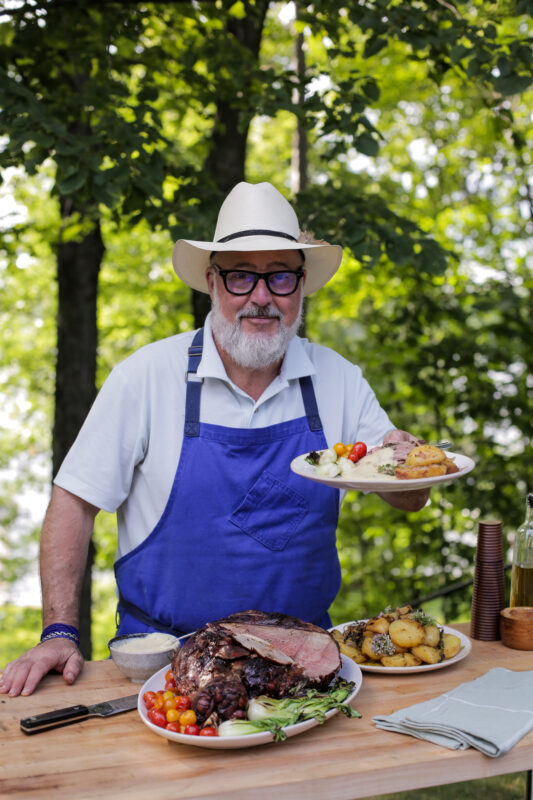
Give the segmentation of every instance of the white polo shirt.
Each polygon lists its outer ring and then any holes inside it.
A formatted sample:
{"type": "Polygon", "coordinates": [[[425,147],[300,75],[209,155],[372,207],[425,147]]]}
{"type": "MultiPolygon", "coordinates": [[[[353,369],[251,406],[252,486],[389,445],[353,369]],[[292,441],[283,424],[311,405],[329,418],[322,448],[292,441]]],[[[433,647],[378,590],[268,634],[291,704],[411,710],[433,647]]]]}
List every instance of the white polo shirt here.
{"type": "MultiPolygon", "coordinates": [[[[140,544],[153,529],[163,513],[178,465],[183,435],[188,349],[196,332],[191,331],[146,345],[113,369],[100,391],[75,442],[66,457],[55,479],[56,484],[99,508],[112,512],[117,511],[119,558],[140,544]]],[[[291,340],[279,374],[256,402],[229,380],[213,340],[209,315],[206,320],[203,353],[197,374],[203,378],[200,413],[201,422],[240,428],[260,428],[301,417],[305,413],[298,378],[311,375],[327,443],[363,441],[369,446],[379,444],[386,432],[394,427],[358,367],[331,350],[298,337],[291,340]]]]}

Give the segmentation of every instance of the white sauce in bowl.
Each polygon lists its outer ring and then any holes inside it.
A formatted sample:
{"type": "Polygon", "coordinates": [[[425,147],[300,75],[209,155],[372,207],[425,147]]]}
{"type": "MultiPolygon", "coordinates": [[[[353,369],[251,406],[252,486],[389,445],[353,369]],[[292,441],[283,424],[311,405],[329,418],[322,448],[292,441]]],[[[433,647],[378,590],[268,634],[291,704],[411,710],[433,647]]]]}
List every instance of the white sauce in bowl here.
{"type": "Polygon", "coordinates": [[[134,653],[161,652],[172,649],[178,644],[177,638],[167,633],[156,632],[150,633],[143,637],[136,637],[115,641],[112,646],[125,652],[134,653]]]}

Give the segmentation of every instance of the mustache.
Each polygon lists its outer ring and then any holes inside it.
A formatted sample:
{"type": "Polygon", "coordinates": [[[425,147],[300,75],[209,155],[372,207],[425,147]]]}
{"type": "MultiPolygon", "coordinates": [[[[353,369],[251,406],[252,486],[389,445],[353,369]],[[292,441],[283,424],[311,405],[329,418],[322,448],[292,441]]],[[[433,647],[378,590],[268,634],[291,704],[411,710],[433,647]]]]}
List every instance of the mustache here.
{"type": "Polygon", "coordinates": [[[272,318],[281,320],[282,316],[280,312],[274,308],[255,306],[240,310],[236,316],[237,320],[253,317],[272,318]]]}

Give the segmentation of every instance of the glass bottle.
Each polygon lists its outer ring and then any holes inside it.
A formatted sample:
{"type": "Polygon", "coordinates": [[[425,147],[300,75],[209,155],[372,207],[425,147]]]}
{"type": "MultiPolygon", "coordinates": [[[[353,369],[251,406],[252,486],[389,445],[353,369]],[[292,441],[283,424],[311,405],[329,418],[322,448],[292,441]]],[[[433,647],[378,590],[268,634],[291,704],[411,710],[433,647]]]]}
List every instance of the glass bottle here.
{"type": "Polygon", "coordinates": [[[515,537],[513,549],[510,607],[523,606],[533,607],[533,493],[529,493],[527,497],[525,522],[518,528],[515,537]]]}

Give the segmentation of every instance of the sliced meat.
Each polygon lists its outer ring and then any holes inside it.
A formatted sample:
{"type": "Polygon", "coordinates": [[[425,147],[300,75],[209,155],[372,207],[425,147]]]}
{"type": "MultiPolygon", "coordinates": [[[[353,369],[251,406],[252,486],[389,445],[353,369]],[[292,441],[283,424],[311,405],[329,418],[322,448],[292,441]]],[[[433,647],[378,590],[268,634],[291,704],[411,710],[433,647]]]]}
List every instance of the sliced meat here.
{"type": "Polygon", "coordinates": [[[320,680],[333,671],[340,669],[341,663],[339,650],[335,642],[328,632],[321,629],[316,630],[301,628],[290,628],[279,626],[264,626],[255,624],[249,625],[242,623],[223,623],[222,627],[230,632],[238,642],[265,657],[269,657],[267,647],[261,652],[254,647],[254,641],[263,641],[270,642],[270,648],[273,653],[271,660],[281,663],[293,663],[302,669],[304,676],[312,680],[320,680]],[[285,661],[281,660],[278,654],[285,655],[285,661]]]}
{"type": "Polygon", "coordinates": [[[255,626],[256,630],[254,633],[253,626],[248,626],[237,623],[229,623],[225,624],[220,624],[222,628],[230,633],[236,641],[244,647],[262,657],[279,664],[289,664],[293,663],[293,659],[284,652],[283,649],[277,649],[268,639],[261,636],[262,630],[261,626],[255,626]]]}

